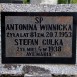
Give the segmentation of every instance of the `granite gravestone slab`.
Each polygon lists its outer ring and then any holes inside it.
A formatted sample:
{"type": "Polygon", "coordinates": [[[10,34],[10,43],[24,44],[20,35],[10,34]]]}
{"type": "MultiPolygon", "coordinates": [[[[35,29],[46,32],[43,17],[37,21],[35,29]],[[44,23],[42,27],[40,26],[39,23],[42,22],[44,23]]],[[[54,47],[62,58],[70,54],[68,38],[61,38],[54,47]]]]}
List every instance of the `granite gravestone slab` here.
{"type": "Polygon", "coordinates": [[[30,3],[33,4],[57,4],[58,2],[58,0],[30,0],[30,3]]]}
{"type": "Polygon", "coordinates": [[[75,63],[76,43],[76,36],[75,32],[76,30],[75,25],[76,27],[75,14],[73,13],[51,13],[45,12],[47,13],[41,12],[36,13],[24,12],[21,13],[17,12],[2,12],[1,15],[2,19],[1,23],[2,22],[1,26],[2,32],[1,30],[2,36],[2,62],[5,63],[69,63],[67,64],[73,63],[71,64],[75,63]]]}

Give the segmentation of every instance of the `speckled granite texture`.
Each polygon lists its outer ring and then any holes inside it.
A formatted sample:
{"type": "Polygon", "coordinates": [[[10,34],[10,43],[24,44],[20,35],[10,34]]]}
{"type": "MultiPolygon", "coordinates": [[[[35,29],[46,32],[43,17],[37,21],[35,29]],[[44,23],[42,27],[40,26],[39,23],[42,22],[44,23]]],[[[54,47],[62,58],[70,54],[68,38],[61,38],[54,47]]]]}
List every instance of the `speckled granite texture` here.
{"type": "MultiPolygon", "coordinates": [[[[0,74],[15,74],[15,75],[19,74],[23,74],[28,75],[26,74],[31,75],[39,75],[40,74],[41,75],[46,74],[50,75],[51,74],[60,74],[73,75],[77,75],[77,56],[76,59],[76,64],[74,65],[70,65],[66,64],[68,65],[62,64],[63,65],[59,64],[8,64],[10,65],[6,64],[1,64],[1,60],[0,63],[0,74]]],[[[73,4],[65,5],[60,4],[62,5],[45,5],[43,4],[37,5],[25,4],[27,5],[23,4],[0,4],[1,8],[0,7],[1,11],[4,11],[9,12],[7,11],[12,12],[77,12],[77,5],[71,5],[73,4]]],[[[1,41],[0,44],[1,46],[1,41]]],[[[0,29],[1,31],[1,27],[0,29]]]]}
{"type": "Polygon", "coordinates": [[[33,5],[29,4],[2,4],[1,7],[2,11],[6,11],[19,12],[77,12],[77,5],[75,4],[71,5],[73,4],[67,4],[66,5],[62,4],[57,5],[43,4],[35,5],[37,4],[33,5]]]}

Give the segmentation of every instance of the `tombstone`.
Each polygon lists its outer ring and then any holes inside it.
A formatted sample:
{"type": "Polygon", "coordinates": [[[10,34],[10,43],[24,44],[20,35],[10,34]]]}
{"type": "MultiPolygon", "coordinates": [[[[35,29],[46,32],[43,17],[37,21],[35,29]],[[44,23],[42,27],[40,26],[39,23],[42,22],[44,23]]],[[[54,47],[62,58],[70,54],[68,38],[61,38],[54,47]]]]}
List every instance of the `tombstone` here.
{"type": "MultiPolygon", "coordinates": [[[[40,12],[40,9],[39,12],[5,12],[1,12],[1,16],[2,26],[1,24],[2,31],[1,29],[2,37],[2,62],[5,63],[24,63],[58,63],[65,64],[63,63],[70,64],[75,64],[75,56],[76,51],[75,46],[76,48],[75,42],[76,44],[76,37],[75,39],[76,33],[75,35],[76,27],[76,17],[77,13],[73,13],[69,12],[70,13],[60,12],[40,12]],[[19,61],[17,60],[20,59],[19,61]],[[41,56],[41,60],[40,58],[41,56]],[[7,39],[4,39],[5,38],[7,39]]],[[[33,9],[31,10],[33,11],[33,9]]]]}
{"type": "Polygon", "coordinates": [[[57,4],[58,2],[58,0],[42,0],[41,4],[57,4]]]}
{"type": "MultiPolygon", "coordinates": [[[[15,70],[15,74],[23,74],[28,73],[29,75],[24,75],[30,77],[30,73],[28,72],[31,72],[31,74],[33,77],[38,77],[36,76],[37,72],[39,73],[39,77],[41,72],[44,70],[47,69],[47,72],[48,70],[50,74],[55,74],[60,75],[58,74],[65,75],[76,75],[77,73],[77,60],[76,45],[77,47],[76,39],[77,37],[76,37],[77,15],[77,5],[48,5],[47,2],[42,2],[39,4],[47,3],[44,5],[33,5],[29,4],[25,5],[21,4],[20,5],[12,4],[1,4],[1,11],[3,12],[1,16],[2,16],[2,20],[1,25],[2,23],[1,29],[2,33],[1,35],[2,37],[1,42],[2,58],[2,62],[5,63],[3,66],[2,70],[1,69],[0,73],[2,72],[2,74],[5,73],[5,68],[7,73],[14,73],[15,70]],[[13,29],[15,30],[10,30],[14,27],[16,27],[15,24],[22,24],[20,25],[26,24],[34,24],[36,25],[35,29],[37,30],[21,30],[21,25],[19,29],[15,28],[13,29]],[[46,51],[46,47],[49,47],[47,46],[51,46],[51,50],[53,50],[52,46],[57,46],[61,46],[62,50],[62,51],[59,49],[61,51],[57,52],[59,50],[50,51],[52,53],[51,55],[47,53],[47,55],[45,54],[41,54],[43,56],[41,56],[37,53],[37,55],[38,56],[34,57],[36,54],[34,54],[34,50],[35,52],[39,52],[41,53],[43,50],[43,53],[48,52],[49,52],[47,49],[46,51]],[[52,30],[44,30],[45,27],[42,27],[42,31],[40,28],[40,24],[41,26],[45,25],[49,25],[52,24],[60,24],[61,28],[59,27],[57,28],[53,27],[55,28],[52,30]],[[47,40],[51,39],[53,40],[57,39],[62,39],[61,45],[58,45],[58,44],[57,40],[56,41],[56,45],[55,45],[52,43],[52,45],[45,45],[48,44],[45,40],[49,39],[47,40]],[[38,45],[37,46],[35,45],[32,46],[30,43],[27,43],[29,45],[26,45],[26,42],[27,41],[23,39],[39,39],[38,45]],[[22,63],[26,63],[24,62],[26,61],[27,65],[32,66],[36,66],[33,69],[32,67],[33,71],[34,69],[33,74],[31,69],[29,70],[28,68],[26,69],[26,65],[22,63]],[[28,54],[28,56],[25,56],[25,53],[28,52],[32,52],[32,55],[28,54]],[[62,24],[66,25],[67,27],[64,27],[65,30],[61,30],[62,27],[63,26],[62,24]],[[27,47],[31,47],[35,49],[28,49],[28,51],[27,52],[26,49],[27,47]],[[17,63],[21,63],[21,65],[20,65],[13,66],[14,63],[19,64],[17,63]],[[18,42],[23,40],[16,40],[18,39],[22,39],[25,41],[22,43],[18,42]],[[14,26],[10,28],[10,26],[9,27],[6,25],[15,25],[14,26]],[[41,69],[41,71],[39,69],[35,68],[36,67],[40,67],[41,69]],[[30,34],[31,32],[35,32],[35,35],[34,34],[30,34]],[[25,33],[29,33],[29,37],[28,35],[25,35],[25,33]],[[36,62],[35,65],[30,63],[35,62],[36,62]],[[40,42],[44,39],[45,39],[44,42],[40,42]],[[39,35],[39,33],[43,33],[44,34],[39,35]],[[7,63],[12,63],[9,65],[10,64],[5,65],[7,63]],[[36,63],[40,63],[41,65],[36,64],[36,63]],[[22,33],[23,34],[24,32],[24,37],[23,37],[22,33]],[[25,68],[26,70],[28,71],[24,71],[25,68]],[[37,32],[38,34],[37,36],[36,34],[37,32]],[[24,46],[22,45],[20,44],[24,44],[24,46]],[[36,51],[36,47],[38,48],[36,51]],[[68,25],[69,27],[67,30],[68,25]],[[44,45],[40,44],[43,43],[44,45]],[[28,64],[29,62],[30,64],[30,65],[28,64]],[[55,29],[56,29],[56,31],[54,30],[55,29]],[[47,34],[44,33],[46,33],[47,31],[47,34]],[[55,35],[54,37],[52,36],[55,35]],[[41,48],[38,47],[40,46],[41,48]],[[37,59],[40,58],[39,60],[37,59]],[[60,30],[58,30],[59,28],[60,30]],[[17,32],[17,36],[16,34],[17,32]],[[29,55],[29,59],[28,57],[29,55]],[[39,55],[40,57],[38,57],[39,55]],[[43,62],[44,60],[44,64],[43,62]],[[15,67],[17,66],[17,68],[15,67]],[[18,45],[19,44],[21,45],[18,45]],[[41,49],[42,47],[42,50],[41,49]],[[50,56],[52,57],[49,57],[50,56]],[[26,57],[26,60],[25,59],[26,57]],[[6,65],[6,68],[5,67],[6,65]],[[34,73],[34,76],[33,75],[34,73]]],[[[49,28],[46,26],[47,29],[51,29],[49,28]]],[[[27,27],[28,29],[30,28],[28,27],[27,27]]],[[[50,28],[52,29],[52,27],[50,28]]],[[[49,41],[51,42],[53,41],[49,41]]],[[[45,73],[44,71],[43,73],[45,73]]],[[[17,26],[18,27],[19,25],[17,26]]]]}
{"type": "Polygon", "coordinates": [[[57,4],[58,0],[30,0],[30,3],[33,4],[57,4]]]}
{"type": "Polygon", "coordinates": [[[30,4],[40,4],[41,2],[41,0],[30,0],[30,4]]]}

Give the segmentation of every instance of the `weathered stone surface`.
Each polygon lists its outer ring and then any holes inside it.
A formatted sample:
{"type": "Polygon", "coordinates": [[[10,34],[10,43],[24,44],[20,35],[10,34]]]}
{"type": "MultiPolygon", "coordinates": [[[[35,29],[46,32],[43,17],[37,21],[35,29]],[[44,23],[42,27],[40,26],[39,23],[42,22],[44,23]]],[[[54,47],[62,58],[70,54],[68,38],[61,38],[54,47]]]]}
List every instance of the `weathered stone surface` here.
{"type": "Polygon", "coordinates": [[[39,67],[35,66],[27,66],[29,65],[25,66],[24,65],[23,70],[25,74],[24,77],[52,77],[52,76],[49,70],[39,67]]]}
{"type": "Polygon", "coordinates": [[[72,16],[49,16],[45,17],[47,16],[42,16],[43,21],[39,24],[37,24],[33,23],[37,20],[34,19],[38,16],[30,16],[32,17],[28,16],[6,16],[5,19],[5,30],[6,28],[8,29],[6,30],[5,31],[6,42],[5,46],[6,46],[5,52],[6,50],[6,57],[72,57],[72,35],[69,35],[73,33],[73,30],[70,30],[72,29],[69,30],[63,29],[63,28],[65,25],[67,29],[69,29],[69,27],[71,24],[71,28],[73,29],[73,18],[72,16]],[[17,23],[18,24],[17,26],[17,30],[15,26],[14,29],[10,29],[10,31],[7,27],[7,25],[7,24],[11,26],[12,25],[16,26],[17,23]],[[40,25],[43,26],[43,25],[46,26],[44,25],[49,24],[47,29],[45,26],[45,31],[43,28],[42,31],[40,25]],[[32,29],[29,30],[30,25],[34,26],[32,27],[36,26],[36,30],[34,27],[34,30],[32,29]],[[60,29],[55,29],[53,28],[53,24],[54,24],[56,28],[59,28],[60,25],[60,29]],[[23,28],[23,24],[26,28],[27,29],[19,28],[20,25],[20,27],[22,26],[23,28]],[[51,29],[50,28],[49,30],[49,26],[50,24],[52,28],[52,32],[51,29]],[[67,37],[66,34],[62,35],[62,33],[64,33],[67,32],[67,37]],[[57,41],[58,41],[58,44],[54,43],[57,41]],[[29,52],[32,55],[28,55],[29,52]],[[28,25],[29,27],[27,28],[26,26],[28,25]],[[38,36],[38,32],[40,35],[40,36],[38,36]],[[54,33],[57,32],[57,35],[54,33]],[[26,34],[27,32],[28,34],[27,36],[26,34]],[[16,39],[17,41],[17,42],[15,41],[16,39]],[[37,43],[35,42],[36,40],[37,42],[37,43]],[[32,54],[33,52],[34,54],[34,55],[32,54]],[[42,37],[41,34],[43,35],[42,37]],[[42,50],[45,49],[47,50],[42,50]],[[15,22],[16,24],[14,24],[15,22]],[[34,32],[35,29],[35,33],[34,32]],[[13,30],[13,34],[12,32],[13,30]],[[34,34],[36,33],[36,35],[34,34]],[[21,42],[21,46],[20,44],[21,42]],[[40,50],[41,48],[41,52],[40,50]],[[60,30],[61,29],[63,30],[60,30]],[[24,34],[25,33],[25,36],[24,34]],[[51,34],[52,33],[52,36],[51,34]],[[20,36],[17,36],[18,35],[20,36]],[[30,42],[27,42],[28,41],[30,42]],[[34,50],[31,50],[32,49],[34,50]]]}
{"type": "Polygon", "coordinates": [[[42,1],[41,4],[57,4],[58,2],[58,0],[40,0],[42,1]]]}
{"type": "Polygon", "coordinates": [[[30,0],[30,3],[33,4],[57,4],[58,2],[58,0],[30,0]]]}
{"type": "Polygon", "coordinates": [[[38,75],[39,75],[42,74],[40,75],[45,74],[50,74],[50,71],[47,69],[35,66],[29,66],[27,65],[23,67],[23,71],[27,74],[35,75],[33,74],[38,75]]]}
{"type": "Polygon", "coordinates": [[[33,5],[29,4],[1,4],[2,11],[6,11],[7,13],[7,11],[12,12],[77,12],[77,5],[75,4],[59,4],[55,5],[41,4],[38,5],[38,4],[33,5]]]}
{"type": "Polygon", "coordinates": [[[41,0],[30,0],[30,4],[37,4],[41,3],[41,0]]]}
{"type": "MultiPolygon", "coordinates": [[[[26,71],[27,71],[24,67],[24,71],[23,69],[24,65],[25,67],[28,66],[33,66],[41,68],[43,68],[50,71],[50,74],[59,74],[63,75],[61,74],[72,75],[77,75],[77,57],[76,58],[76,64],[74,65],[67,65],[63,64],[65,65],[57,64],[53,65],[55,64],[38,64],[40,65],[36,64],[26,64],[28,65],[23,64],[19,65],[17,63],[14,67],[12,63],[12,65],[10,64],[11,65],[7,64],[7,65],[1,63],[1,59],[0,60],[0,74],[16,74],[14,75],[21,74],[26,74],[25,70],[26,71]]],[[[2,4],[2,11],[17,12],[15,11],[24,12],[40,12],[38,11],[43,12],[77,12],[77,5],[76,4],[72,5],[73,4],[67,5],[69,4],[65,5],[61,5],[63,4],[59,5],[30,5],[32,4],[28,5],[29,4],[25,5],[21,4],[22,5],[16,4],[18,5],[12,4],[2,4]]],[[[1,46],[1,42],[0,44],[1,46]]],[[[77,52],[76,55],[77,56],[77,52]]],[[[1,54],[0,57],[1,58],[1,54]]]]}

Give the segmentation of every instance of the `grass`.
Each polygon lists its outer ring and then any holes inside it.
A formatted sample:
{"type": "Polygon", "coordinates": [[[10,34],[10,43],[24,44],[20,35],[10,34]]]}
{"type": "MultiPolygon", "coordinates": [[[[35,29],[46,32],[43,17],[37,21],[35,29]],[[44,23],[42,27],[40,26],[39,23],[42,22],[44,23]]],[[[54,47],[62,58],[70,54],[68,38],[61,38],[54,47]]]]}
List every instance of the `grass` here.
{"type": "Polygon", "coordinates": [[[58,0],[58,4],[66,4],[66,0],[58,0]]]}
{"type": "Polygon", "coordinates": [[[65,4],[69,3],[73,4],[77,4],[77,0],[58,0],[58,4],[65,4]]]}
{"type": "Polygon", "coordinates": [[[24,2],[25,4],[30,2],[30,0],[23,0],[23,4],[24,2]]]}
{"type": "MultiPolygon", "coordinates": [[[[67,2],[67,0],[58,0],[58,4],[67,4],[67,2]]],[[[68,3],[75,4],[77,4],[77,0],[68,0],[69,2],[68,3]]],[[[24,2],[25,4],[30,2],[30,0],[23,0],[23,4],[24,2]]]]}
{"type": "Polygon", "coordinates": [[[73,4],[77,4],[77,0],[73,0],[72,2],[73,4]]]}

